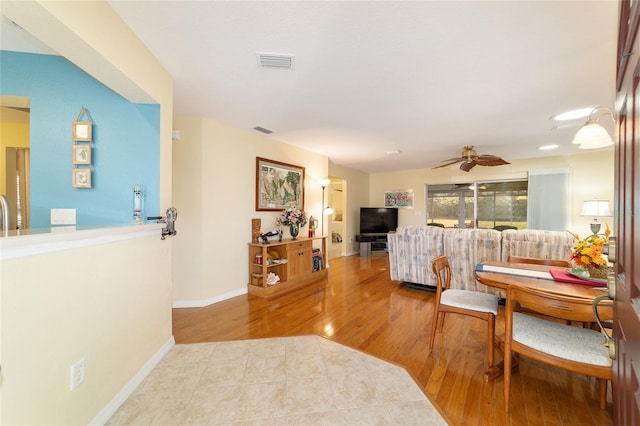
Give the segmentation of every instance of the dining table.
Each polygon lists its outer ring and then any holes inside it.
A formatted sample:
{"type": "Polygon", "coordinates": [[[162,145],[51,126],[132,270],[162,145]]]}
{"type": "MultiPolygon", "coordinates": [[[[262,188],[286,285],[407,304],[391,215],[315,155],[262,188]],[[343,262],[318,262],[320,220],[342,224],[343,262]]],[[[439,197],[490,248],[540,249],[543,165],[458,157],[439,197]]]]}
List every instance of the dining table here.
{"type": "MultiPolygon", "coordinates": [[[[502,290],[505,297],[510,286],[516,286],[536,289],[545,292],[576,298],[593,300],[608,293],[606,283],[594,280],[585,280],[570,274],[566,267],[499,261],[487,261],[477,264],[475,270],[475,276],[477,281],[487,286],[502,290]]],[[[490,381],[502,375],[504,367],[502,361],[489,368],[485,373],[485,380],[490,381]]],[[[504,352],[504,342],[496,335],[496,347],[504,352]]],[[[512,370],[518,369],[518,364],[514,361],[512,370]]],[[[601,303],[613,303],[609,299],[601,303]]]]}

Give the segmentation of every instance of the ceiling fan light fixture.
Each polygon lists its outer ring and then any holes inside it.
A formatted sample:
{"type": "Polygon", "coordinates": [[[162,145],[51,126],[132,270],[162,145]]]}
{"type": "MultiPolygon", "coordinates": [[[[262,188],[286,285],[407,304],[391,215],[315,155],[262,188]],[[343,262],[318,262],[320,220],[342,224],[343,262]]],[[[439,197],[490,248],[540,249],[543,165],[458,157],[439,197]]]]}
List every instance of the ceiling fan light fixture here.
{"type": "Polygon", "coordinates": [[[473,148],[473,146],[465,146],[463,151],[462,153],[462,157],[466,157],[467,159],[467,161],[471,161],[473,158],[474,157],[478,156],[477,155],[476,151],[473,148]]]}

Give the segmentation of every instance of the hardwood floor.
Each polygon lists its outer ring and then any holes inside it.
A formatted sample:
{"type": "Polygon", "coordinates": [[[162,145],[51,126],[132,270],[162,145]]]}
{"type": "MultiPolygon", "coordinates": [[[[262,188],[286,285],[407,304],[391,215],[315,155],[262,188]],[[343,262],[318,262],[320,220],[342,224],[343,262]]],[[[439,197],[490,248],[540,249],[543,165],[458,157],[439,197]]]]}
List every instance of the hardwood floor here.
{"type": "MultiPolygon", "coordinates": [[[[452,425],[612,425],[610,388],[607,410],[599,410],[597,390],[594,380],[520,358],[520,370],[512,377],[511,413],[506,414],[503,409],[503,378],[490,383],[484,382],[483,373],[486,368],[486,322],[460,315],[447,315],[442,335],[438,332],[432,355],[427,354],[434,295],[429,292],[410,288],[389,278],[388,256],[381,252],[368,257],[352,256],[331,260],[328,279],[269,301],[244,295],[203,308],[173,309],[173,331],[177,343],[209,342],[281,336],[316,334],[402,366],[411,374],[427,396],[452,425]]],[[[496,326],[496,335],[504,335],[503,310],[501,306],[496,326]]],[[[503,359],[497,350],[496,361],[503,359]]]]}

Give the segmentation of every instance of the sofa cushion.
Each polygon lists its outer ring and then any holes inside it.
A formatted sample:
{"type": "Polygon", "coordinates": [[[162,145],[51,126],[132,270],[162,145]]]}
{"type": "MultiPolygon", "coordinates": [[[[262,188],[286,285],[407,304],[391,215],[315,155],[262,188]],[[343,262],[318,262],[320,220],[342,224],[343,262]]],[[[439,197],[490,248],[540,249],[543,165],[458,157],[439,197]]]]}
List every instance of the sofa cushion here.
{"type": "Polygon", "coordinates": [[[506,262],[509,256],[517,256],[552,259],[569,259],[575,240],[573,236],[566,232],[525,229],[523,230],[508,230],[502,231],[502,251],[501,260],[506,262]]]}
{"type": "Polygon", "coordinates": [[[396,234],[387,234],[387,246],[389,254],[389,258],[391,279],[413,283],[434,286],[436,285],[436,280],[431,270],[431,259],[443,255],[443,244],[442,237],[444,229],[439,227],[427,226],[408,226],[397,228],[396,234]]]}
{"type": "Polygon", "coordinates": [[[568,259],[574,243],[573,237],[567,232],[535,230],[505,230],[501,232],[492,229],[462,228],[442,228],[434,226],[405,226],[398,228],[395,234],[388,234],[388,245],[390,273],[392,280],[431,286],[436,287],[436,280],[431,270],[431,262],[434,258],[444,255],[448,257],[452,273],[451,288],[484,292],[504,296],[503,291],[480,284],[475,278],[475,265],[486,261],[507,260],[510,255],[530,257],[568,259]]]}
{"type": "Polygon", "coordinates": [[[498,293],[495,289],[478,284],[475,278],[475,265],[482,262],[499,260],[501,249],[501,232],[491,229],[467,228],[469,229],[445,228],[443,238],[443,247],[444,255],[448,257],[452,273],[451,288],[478,291],[486,293],[498,293]]]}

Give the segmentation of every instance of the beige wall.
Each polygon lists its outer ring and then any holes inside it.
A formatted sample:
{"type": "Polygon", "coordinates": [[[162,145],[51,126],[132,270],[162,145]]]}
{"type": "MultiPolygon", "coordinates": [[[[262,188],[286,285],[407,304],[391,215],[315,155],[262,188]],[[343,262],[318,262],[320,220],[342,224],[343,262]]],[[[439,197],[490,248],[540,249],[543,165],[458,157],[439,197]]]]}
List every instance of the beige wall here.
{"type": "MultiPolygon", "coordinates": [[[[179,210],[179,238],[175,239],[173,259],[174,307],[206,305],[233,295],[245,293],[248,280],[248,260],[247,244],[251,239],[251,218],[261,218],[263,232],[275,230],[275,222],[278,212],[255,212],[256,157],[261,157],[305,167],[304,207],[308,214],[319,218],[322,192],[317,180],[328,175],[328,161],[326,157],[279,142],[254,131],[238,129],[209,119],[176,117],[173,126],[180,131],[180,140],[174,141],[173,148],[174,161],[173,166],[174,204],[179,210]]],[[[307,226],[301,230],[301,235],[307,235],[307,226]]]]}
{"type": "Polygon", "coordinates": [[[1,423],[6,425],[29,424],[88,424],[123,388],[141,368],[171,337],[170,282],[171,264],[160,260],[170,258],[171,242],[161,241],[158,233],[142,238],[3,261],[0,265],[1,296],[2,402],[1,423]],[[70,366],[82,358],[86,359],[85,382],[72,392],[70,388],[70,366]]]}
{"type": "MultiPolygon", "coordinates": [[[[469,173],[461,171],[455,166],[438,169],[425,168],[406,171],[372,174],[369,194],[371,205],[383,205],[384,190],[403,189],[415,189],[415,209],[400,209],[399,214],[399,225],[419,225],[425,223],[425,203],[424,184],[460,183],[521,178],[526,178],[530,169],[570,168],[571,176],[571,230],[581,235],[590,234],[589,225],[593,218],[580,216],[583,201],[596,198],[609,201],[613,209],[614,171],[614,155],[613,150],[598,151],[587,151],[574,156],[561,156],[540,158],[523,161],[514,161],[509,165],[494,167],[475,167],[469,173]]],[[[613,229],[613,218],[600,221],[608,223],[613,229]]]]}
{"type": "Polygon", "coordinates": [[[6,194],[6,174],[5,176],[6,147],[29,148],[29,122],[15,122],[5,121],[4,118],[0,121],[0,170],[3,170],[0,174],[0,194],[6,194]]]}
{"type": "MultiPolygon", "coordinates": [[[[0,424],[88,424],[144,368],[146,363],[171,340],[171,240],[160,241],[159,230],[156,236],[0,262],[0,362],[2,366],[2,386],[0,390],[0,424]],[[86,358],[86,380],[73,393],[69,390],[70,366],[82,357],[86,358]]],[[[105,1],[79,2],[3,2],[1,12],[97,79],[133,102],[154,102],[160,104],[160,201],[163,208],[171,206],[171,139],[173,100],[173,84],[170,76],[105,1]]]]}

